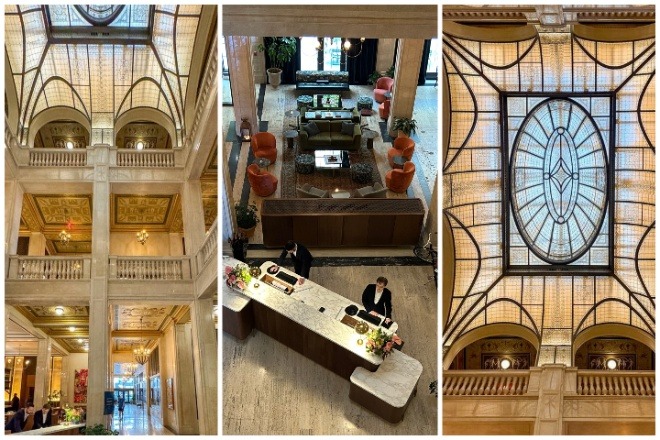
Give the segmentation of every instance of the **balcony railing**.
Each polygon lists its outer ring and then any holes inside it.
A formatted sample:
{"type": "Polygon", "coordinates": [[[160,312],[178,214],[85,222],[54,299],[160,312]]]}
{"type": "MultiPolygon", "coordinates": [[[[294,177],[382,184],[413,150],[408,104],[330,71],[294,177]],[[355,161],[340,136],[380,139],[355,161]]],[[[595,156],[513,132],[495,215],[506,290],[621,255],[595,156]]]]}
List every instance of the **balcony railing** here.
{"type": "Polygon", "coordinates": [[[655,377],[653,371],[611,371],[589,370],[578,370],[577,375],[577,386],[576,391],[578,395],[587,396],[655,396],[655,377]]]}
{"type": "Polygon", "coordinates": [[[503,371],[499,370],[495,371],[487,370],[464,370],[462,371],[443,371],[443,395],[459,395],[482,396],[495,395],[499,396],[514,395],[523,395],[527,393],[530,375],[530,370],[513,370],[503,371]]]}
{"type": "Polygon", "coordinates": [[[117,166],[126,167],[139,167],[162,168],[171,168],[175,166],[175,158],[173,150],[135,150],[117,151],[117,166]]]}
{"type": "Polygon", "coordinates": [[[217,240],[218,238],[218,223],[217,218],[216,220],[209,230],[206,238],[197,255],[197,262],[198,268],[202,268],[211,258],[217,252],[218,244],[217,240]]]}
{"type": "Polygon", "coordinates": [[[10,256],[9,260],[8,279],[17,280],[75,280],[90,279],[91,269],[91,258],[69,257],[62,257],[10,256]]]}
{"type": "Polygon", "coordinates": [[[191,280],[190,261],[187,257],[126,257],[110,256],[110,279],[133,280],[191,280]]]}
{"type": "Polygon", "coordinates": [[[40,149],[36,150],[30,150],[28,165],[32,166],[57,167],[63,166],[72,167],[83,167],[87,165],[87,150],[83,150],[77,151],[73,150],[51,149],[40,149]]]}

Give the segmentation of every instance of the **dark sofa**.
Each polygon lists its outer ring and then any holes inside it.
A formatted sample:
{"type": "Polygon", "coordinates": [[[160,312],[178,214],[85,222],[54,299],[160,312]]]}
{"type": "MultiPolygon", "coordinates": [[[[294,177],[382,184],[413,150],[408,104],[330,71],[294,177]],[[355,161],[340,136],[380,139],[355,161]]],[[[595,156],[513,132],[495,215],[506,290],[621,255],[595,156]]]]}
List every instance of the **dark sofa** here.
{"type": "Polygon", "coordinates": [[[349,76],[347,71],[312,71],[300,70],[296,72],[296,89],[299,90],[309,91],[330,92],[332,91],[337,92],[346,91],[350,90],[349,85],[349,76]]]}
{"type": "Polygon", "coordinates": [[[359,124],[355,124],[352,137],[341,133],[342,123],[347,121],[338,120],[334,121],[316,120],[314,121],[320,130],[318,134],[311,136],[302,128],[299,132],[299,145],[301,149],[306,150],[329,149],[358,150],[361,145],[361,129],[359,124]]]}

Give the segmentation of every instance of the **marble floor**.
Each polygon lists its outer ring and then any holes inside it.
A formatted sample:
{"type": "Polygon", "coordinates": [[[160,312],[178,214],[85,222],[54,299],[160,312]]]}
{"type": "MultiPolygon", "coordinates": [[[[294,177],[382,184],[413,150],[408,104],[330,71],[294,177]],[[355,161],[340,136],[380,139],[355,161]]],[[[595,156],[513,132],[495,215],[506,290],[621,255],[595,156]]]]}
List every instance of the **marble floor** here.
{"type": "MultiPolygon", "coordinates": [[[[412,136],[416,143],[413,161],[416,166],[416,176],[407,194],[398,194],[388,191],[387,198],[415,197],[421,199],[425,209],[428,209],[432,197],[437,197],[438,155],[439,132],[438,127],[438,92],[437,87],[429,85],[417,87],[413,117],[417,122],[418,128],[416,134],[412,136]]],[[[249,143],[237,144],[234,133],[228,133],[230,123],[235,118],[233,106],[222,106],[223,159],[228,163],[232,185],[231,193],[234,202],[244,202],[255,203],[259,209],[264,198],[255,195],[246,182],[246,169],[251,156],[249,143]]],[[[286,145],[284,130],[285,113],[290,108],[285,108],[287,99],[296,95],[295,85],[282,85],[277,89],[262,85],[256,85],[256,96],[260,97],[258,107],[261,112],[261,122],[277,138],[278,160],[268,170],[280,179],[282,166],[281,162],[282,150],[286,145]]],[[[387,172],[391,169],[387,159],[387,152],[391,145],[390,140],[385,141],[380,134],[374,141],[374,153],[383,184],[387,172]]],[[[354,106],[358,96],[364,95],[373,96],[373,86],[351,85],[351,92],[344,92],[343,99],[344,106],[354,106]]],[[[378,117],[377,105],[374,101],[374,114],[363,118],[362,123],[381,134],[380,122],[385,122],[378,117]]],[[[259,223],[251,243],[263,243],[263,235],[259,223]]],[[[267,198],[278,198],[281,194],[281,187],[277,191],[267,198]]]]}
{"type": "Polygon", "coordinates": [[[119,430],[119,435],[133,436],[142,435],[176,435],[162,425],[161,421],[155,417],[151,417],[147,414],[145,414],[143,408],[132,404],[126,404],[124,410],[123,419],[119,418],[118,411],[116,405],[112,419],[112,430],[119,430]]]}
{"type": "Polygon", "coordinates": [[[350,299],[359,303],[364,287],[381,275],[388,278],[393,297],[393,318],[399,325],[399,334],[405,342],[403,352],[420,361],[424,369],[419,381],[417,394],[412,400],[402,421],[396,425],[390,424],[349,399],[349,382],[305,357],[256,330],[243,342],[223,333],[222,431],[224,435],[317,435],[434,435],[438,433],[438,398],[429,393],[428,385],[438,378],[437,295],[430,266],[383,266],[313,267],[310,274],[310,279],[350,299]]]}

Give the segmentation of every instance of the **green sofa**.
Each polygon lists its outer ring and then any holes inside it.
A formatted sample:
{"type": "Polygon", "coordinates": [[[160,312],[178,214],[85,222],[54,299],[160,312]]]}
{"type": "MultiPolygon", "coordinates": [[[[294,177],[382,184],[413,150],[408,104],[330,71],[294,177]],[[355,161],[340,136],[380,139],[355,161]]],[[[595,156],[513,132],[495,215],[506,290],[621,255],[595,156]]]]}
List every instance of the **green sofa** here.
{"type": "Polygon", "coordinates": [[[361,129],[359,124],[355,124],[352,137],[341,133],[342,120],[333,121],[319,120],[314,121],[320,130],[320,133],[310,137],[305,130],[301,128],[299,132],[299,146],[304,150],[313,150],[334,149],[349,150],[353,151],[358,150],[361,146],[361,129]]]}

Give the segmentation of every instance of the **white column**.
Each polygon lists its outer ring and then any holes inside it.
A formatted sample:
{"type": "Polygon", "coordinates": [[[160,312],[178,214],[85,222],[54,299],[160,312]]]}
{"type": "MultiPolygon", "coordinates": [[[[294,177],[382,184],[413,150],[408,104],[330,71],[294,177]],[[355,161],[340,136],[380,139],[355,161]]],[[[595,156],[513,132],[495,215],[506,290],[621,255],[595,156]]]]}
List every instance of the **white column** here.
{"type": "Polygon", "coordinates": [[[50,377],[51,353],[51,339],[47,337],[43,339],[38,339],[38,349],[36,370],[35,379],[34,399],[35,411],[41,408],[42,405],[47,402],[48,388],[50,377]]]}
{"type": "Polygon", "coordinates": [[[110,375],[108,360],[110,347],[109,340],[110,336],[108,319],[107,284],[108,271],[110,215],[109,210],[110,188],[108,174],[109,152],[110,146],[105,144],[93,145],[94,163],[93,206],[91,285],[89,327],[90,338],[89,343],[88,366],[87,422],[92,425],[100,423],[105,425],[109,420],[109,416],[103,416],[103,404],[104,390],[109,389],[110,375]]]}
{"type": "Polygon", "coordinates": [[[253,55],[250,37],[246,36],[227,36],[225,39],[228,66],[230,78],[234,113],[236,124],[236,134],[238,135],[242,118],[247,118],[251,125],[253,134],[258,131],[258,125],[256,101],[256,94],[253,73],[253,55]]]}
{"type": "Polygon", "coordinates": [[[561,435],[563,422],[562,414],[563,410],[563,389],[566,366],[562,364],[547,364],[542,366],[541,376],[539,386],[539,393],[538,404],[534,429],[534,435],[561,435]]]}
{"type": "Polygon", "coordinates": [[[217,332],[215,328],[212,314],[213,306],[213,299],[196,299],[191,306],[191,313],[193,344],[194,372],[198,415],[199,419],[199,435],[216,435],[218,415],[217,400],[218,387],[217,382],[217,352],[218,348],[217,339],[217,332]]]}
{"type": "Polygon", "coordinates": [[[43,233],[39,232],[32,232],[30,236],[29,243],[28,255],[33,256],[46,256],[46,243],[47,241],[43,233]]]}
{"type": "Polygon", "coordinates": [[[5,182],[5,267],[8,267],[7,255],[16,255],[19,235],[21,213],[22,209],[24,190],[17,180],[8,178],[5,182]]]}
{"type": "Polygon", "coordinates": [[[181,193],[182,199],[182,208],[185,243],[185,255],[195,255],[203,243],[205,238],[205,229],[204,214],[202,202],[201,182],[197,178],[196,180],[186,180],[182,185],[182,189],[181,193]]]}
{"type": "Polygon", "coordinates": [[[412,118],[415,99],[424,46],[424,39],[400,39],[395,64],[395,74],[388,127],[391,127],[393,120],[401,117],[412,118]]]}
{"type": "Polygon", "coordinates": [[[179,435],[192,435],[199,434],[199,424],[197,418],[196,405],[196,394],[187,390],[195,390],[195,371],[193,362],[192,337],[192,324],[175,324],[175,353],[176,371],[174,387],[175,387],[175,408],[177,420],[179,421],[179,435]]]}

